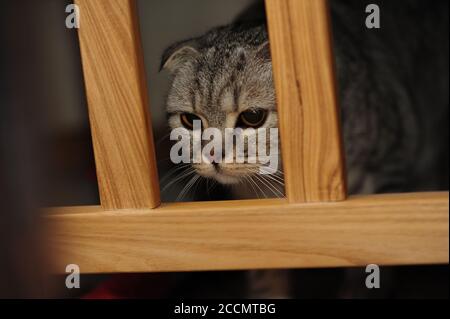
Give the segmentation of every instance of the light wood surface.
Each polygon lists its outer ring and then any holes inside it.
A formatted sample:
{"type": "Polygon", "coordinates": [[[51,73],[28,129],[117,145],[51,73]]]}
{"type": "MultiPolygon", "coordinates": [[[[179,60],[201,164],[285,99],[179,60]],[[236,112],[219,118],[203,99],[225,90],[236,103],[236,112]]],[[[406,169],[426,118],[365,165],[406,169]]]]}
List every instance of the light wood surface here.
{"type": "Polygon", "coordinates": [[[281,141],[285,178],[285,184],[288,200],[293,203],[343,200],[346,196],[346,185],[341,143],[338,110],[336,96],[333,55],[331,48],[327,0],[266,0],[268,24],[278,105],[281,141]]]}
{"type": "Polygon", "coordinates": [[[183,203],[165,204],[154,210],[103,211],[100,207],[87,207],[52,209],[46,217],[47,224],[52,231],[50,248],[56,260],[55,272],[63,272],[67,264],[78,263],[83,273],[184,271],[195,270],[218,270],[266,268],[362,266],[373,263],[381,265],[424,264],[449,263],[449,193],[419,193],[414,194],[382,195],[351,197],[346,201],[328,203],[290,204],[284,199],[243,201],[183,203]]]}
{"type": "Polygon", "coordinates": [[[80,23],[79,36],[85,84],[88,102],[101,204],[106,209],[141,208],[154,208],[160,204],[160,194],[152,134],[148,114],[148,100],[135,4],[133,0],[75,0],[80,8],[80,23]]]}

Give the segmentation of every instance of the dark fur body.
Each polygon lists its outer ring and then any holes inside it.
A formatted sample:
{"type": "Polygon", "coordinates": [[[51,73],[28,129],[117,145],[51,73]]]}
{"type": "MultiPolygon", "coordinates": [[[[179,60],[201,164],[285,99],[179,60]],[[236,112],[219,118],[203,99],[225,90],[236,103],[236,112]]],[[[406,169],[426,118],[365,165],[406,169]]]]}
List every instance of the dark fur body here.
{"type": "Polygon", "coordinates": [[[362,1],[332,1],[334,44],[341,103],[343,130],[351,193],[398,192],[448,188],[448,176],[442,174],[449,165],[445,161],[448,138],[448,16],[448,1],[378,1],[381,11],[381,29],[376,30],[364,28],[364,9],[366,4],[362,1]]]}

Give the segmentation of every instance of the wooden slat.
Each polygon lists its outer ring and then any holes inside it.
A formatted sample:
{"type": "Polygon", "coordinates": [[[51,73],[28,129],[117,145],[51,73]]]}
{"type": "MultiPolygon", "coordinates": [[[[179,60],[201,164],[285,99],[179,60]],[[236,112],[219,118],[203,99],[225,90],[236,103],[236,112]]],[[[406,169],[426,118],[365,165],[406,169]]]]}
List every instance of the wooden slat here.
{"type": "Polygon", "coordinates": [[[325,0],[266,0],[268,24],[272,54],[274,77],[278,102],[281,142],[285,176],[286,195],[291,203],[344,200],[346,196],[346,185],[340,135],[340,129],[335,84],[333,56],[331,46],[327,4],[325,0]]]}
{"type": "Polygon", "coordinates": [[[46,218],[51,231],[51,250],[57,262],[56,272],[64,271],[65,265],[74,263],[80,265],[82,273],[129,272],[143,272],[274,268],[361,266],[373,263],[384,265],[449,263],[449,193],[420,193],[415,194],[382,195],[351,197],[347,201],[330,203],[290,204],[284,199],[244,201],[184,203],[164,204],[159,208],[152,210],[102,211],[101,207],[88,207],[53,209],[46,218]]]}
{"type": "Polygon", "coordinates": [[[91,127],[102,208],[108,209],[137,208],[153,208],[161,204],[152,133],[147,112],[148,108],[148,101],[135,4],[133,0],[75,0],[80,8],[80,23],[79,36],[91,127]]]}

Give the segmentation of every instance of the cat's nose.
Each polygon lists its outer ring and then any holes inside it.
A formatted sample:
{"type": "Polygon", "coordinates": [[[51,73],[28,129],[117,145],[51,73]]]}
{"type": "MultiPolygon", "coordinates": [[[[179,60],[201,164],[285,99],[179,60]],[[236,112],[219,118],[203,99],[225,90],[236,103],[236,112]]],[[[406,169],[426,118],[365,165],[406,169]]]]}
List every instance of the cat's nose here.
{"type": "Polygon", "coordinates": [[[215,155],[213,151],[212,153],[207,154],[203,154],[203,161],[210,164],[214,164],[216,166],[218,165],[220,161],[219,160],[215,155]]]}

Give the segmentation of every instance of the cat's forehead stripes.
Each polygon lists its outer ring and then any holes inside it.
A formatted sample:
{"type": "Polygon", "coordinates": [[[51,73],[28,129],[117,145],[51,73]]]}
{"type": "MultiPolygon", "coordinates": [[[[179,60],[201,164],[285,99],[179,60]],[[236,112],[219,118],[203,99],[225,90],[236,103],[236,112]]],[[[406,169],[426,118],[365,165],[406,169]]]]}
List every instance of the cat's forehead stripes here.
{"type": "Polygon", "coordinates": [[[198,43],[194,45],[196,52],[181,65],[175,74],[168,100],[168,110],[174,112],[189,112],[201,115],[208,121],[219,127],[223,126],[227,120],[246,110],[254,108],[264,108],[270,110],[274,109],[274,92],[271,73],[270,63],[259,55],[260,46],[267,41],[267,34],[262,26],[251,29],[220,28],[202,37],[197,39],[198,43]]]}
{"type": "Polygon", "coordinates": [[[220,111],[229,112],[236,111],[238,106],[239,89],[236,85],[236,72],[231,70],[231,54],[227,59],[225,54],[218,52],[214,50],[207,53],[198,60],[194,68],[193,92],[191,92],[194,108],[197,111],[220,111]]]}

